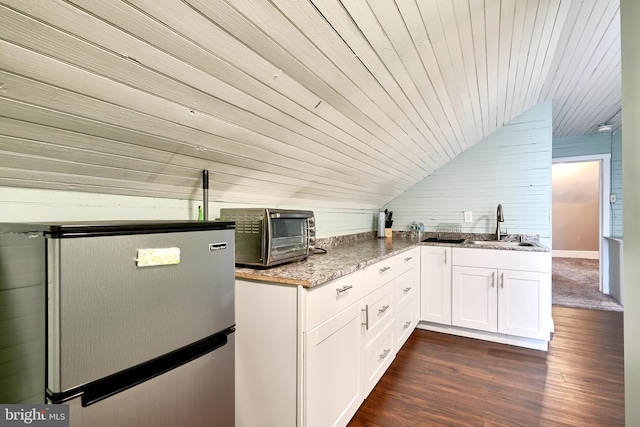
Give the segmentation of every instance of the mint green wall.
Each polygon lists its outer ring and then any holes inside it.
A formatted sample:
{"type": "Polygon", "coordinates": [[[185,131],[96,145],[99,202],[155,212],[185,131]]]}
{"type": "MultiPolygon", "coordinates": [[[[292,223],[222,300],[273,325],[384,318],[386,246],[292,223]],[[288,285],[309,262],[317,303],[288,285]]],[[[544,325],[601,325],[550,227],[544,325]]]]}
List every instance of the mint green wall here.
{"type": "Polygon", "coordinates": [[[435,230],[439,223],[460,223],[464,232],[495,232],[496,210],[499,203],[503,205],[505,220],[501,227],[511,233],[526,233],[539,234],[543,244],[551,246],[551,160],[552,138],[552,102],[544,102],[538,104],[494,132],[383,207],[394,211],[394,230],[408,230],[412,221],[423,222],[427,231],[435,230]],[[472,223],[463,223],[463,211],[473,211],[472,223]]]}
{"type": "Polygon", "coordinates": [[[611,205],[611,215],[610,232],[612,236],[623,236],[623,214],[622,165],[622,135],[620,131],[613,132],[558,138],[553,138],[552,154],[553,158],[563,158],[607,154],[611,154],[611,194],[615,194],[617,199],[615,203],[611,205]]]}
{"type": "MultiPolygon", "coordinates": [[[[0,222],[41,222],[99,220],[192,220],[197,218],[197,208],[201,201],[125,196],[67,191],[57,191],[21,188],[0,187],[0,222]]],[[[326,237],[374,231],[376,210],[366,209],[328,208],[313,208],[316,219],[318,237],[326,237]]],[[[210,201],[209,206],[210,219],[218,218],[221,207],[235,207],[248,205],[230,204],[210,201]]],[[[287,208],[310,209],[306,206],[268,206],[279,208],[287,208]]]]}
{"type": "Polygon", "coordinates": [[[611,219],[611,236],[623,236],[623,194],[622,159],[622,133],[618,131],[613,133],[612,137],[611,168],[611,180],[612,194],[615,194],[617,199],[615,203],[611,205],[612,210],[611,219]]]}

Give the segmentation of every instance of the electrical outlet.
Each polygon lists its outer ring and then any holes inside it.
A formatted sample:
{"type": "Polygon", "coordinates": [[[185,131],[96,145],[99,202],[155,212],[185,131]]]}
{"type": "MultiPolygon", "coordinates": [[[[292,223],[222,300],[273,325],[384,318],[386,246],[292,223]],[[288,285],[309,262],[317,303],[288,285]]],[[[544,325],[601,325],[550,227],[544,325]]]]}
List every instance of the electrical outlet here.
{"type": "Polygon", "coordinates": [[[473,219],[472,211],[464,211],[464,222],[466,223],[470,223],[474,220],[473,219]]]}

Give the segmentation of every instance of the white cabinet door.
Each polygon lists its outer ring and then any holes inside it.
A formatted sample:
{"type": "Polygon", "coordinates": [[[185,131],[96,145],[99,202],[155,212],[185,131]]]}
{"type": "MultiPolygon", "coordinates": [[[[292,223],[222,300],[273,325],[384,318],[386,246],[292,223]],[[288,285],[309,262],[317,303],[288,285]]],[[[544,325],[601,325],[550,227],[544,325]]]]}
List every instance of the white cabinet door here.
{"type": "Polygon", "coordinates": [[[304,390],[306,409],[306,427],[321,427],[347,424],[364,399],[363,388],[363,350],[361,304],[356,303],[305,334],[305,346],[306,354],[304,390]]]}
{"type": "Polygon", "coordinates": [[[497,302],[497,270],[474,267],[453,266],[452,283],[452,325],[491,332],[497,332],[497,319],[498,315],[497,302]]]}
{"type": "Polygon", "coordinates": [[[420,305],[420,320],[443,324],[451,325],[451,248],[446,247],[424,246],[421,249],[421,267],[420,272],[421,276],[420,305]]]}
{"type": "Polygon", "coordinates": [[[536,339],[549,339],[549,329],[548,320],[551,316],[549,304],[551,289],[550,278],[548,273],[507,270],[498,270],[498,332],[505,333],[511,335],[536,339]]]}

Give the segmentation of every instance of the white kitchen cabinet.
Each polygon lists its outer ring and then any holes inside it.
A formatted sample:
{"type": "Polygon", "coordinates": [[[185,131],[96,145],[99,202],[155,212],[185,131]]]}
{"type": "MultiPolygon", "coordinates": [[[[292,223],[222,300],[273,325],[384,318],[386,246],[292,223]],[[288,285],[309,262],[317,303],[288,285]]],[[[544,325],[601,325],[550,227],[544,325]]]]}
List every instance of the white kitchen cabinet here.
{"type": "MultiPolygon", "coordinates": [[[[370,393],[390,365],[394,358],[393,322],[389,322],[376,338],[365,347],[364,364],[365,370],[364,383],[365,398],[370,393]]],[[[327,425],[334,425],[332,424],[324,424],[327,425]]]]}
{"type": "Polygon", "coordinates": [[[547,273],[515,270],[501,270],[498,273],[498,332],[516,336],[537,339],[549,339],[550,330],[549,323],[551,316],[551,275],[547,273]]]}
{"type": "Polygon", "coordinates": [[[392,280],[399,274],[398,257],[391,257],[366,267],[364,270],[364,284],[365,288],[364,291],[365,295],[375,291],[376,289],[392,280]]]}
{"type": "Polygon", "coordinates": [[[363,345],[367,346],[371,341],[377,337],[386,326],[394,321],[395,311],[393,302],[394,300],[395,282],[392,280],[364,297],[363,320],[365,341],[363,345]]]}
{"type": "Polygon", "coordinates": [[[396,353],[401,348],[417,325],[419,320],[419,292],[420,290],[418,261],[416,256],[416,261],[414,267],[404,272],[399,277],[395,279],[395,310],[394,347],[396,353]]]}
{"type": "Polygon", "coordinates": [[[304,394],[306,398],[306,427],[319,427],[339,425],[346,425],[357,410],[364,399],[362,376],[363,366],[363,351],[361,327],[361,309],[359,304],[354,304],[324,323],[305,333],[305,343],[306,357],[304,370],[305,378],[304,394]]]}
{"type": "MultiPolygon", "coordinates": [[[[396,281],[396,287],[399,292],[396,292],[396,315],[399,315],[400,309],[405,302],[414,305],[411,311],[413,316],[411,324],[405,329],[410,329],[406,335],[407,338],[417,325],[420,320],[420,295],[421,289],[420,282],[421,278],[420,273],[420,261],[421,247],[416,247],[403,253],[398,256],[399,260],[400,275],[396,281]]],[[[396,335],[396,349],[398,351],[406,339],[402,340],[396,335]],[[398,345],[401,341],[402,344],[398,345]]]]}
{"type": "Polygon", "coordinates": [[[419,264],[420,254],[420,247],[416,247],[396,256],[399,273],[400,274],[410,270],[414,270],[419,264]]]}
{"type": "Polygon", "coordinates": [[[420,288],[420,320],[442,324],[450,325],[452,320],[451,289],[451,277],[452,271],[451,267],[452,251],[452,247],[432,246],[422,246],[421,249],[420,288]]]}
{"type": "Polygon", "coordinates": [[[401,271],[401,259],[397,255],[364,268],[365,290],[363,314],[364,356],[363,386],[365,399],[375,386],[395,357],[395,349],[393,337],[393,333],[396,311],[395,299],[396,285],[396,277],[401,271]]]}
{"type": "MultiPolygon", "coordinates": [[[[303,374],[304,381],[303,394],[306,399],[304,425],[308,427],[334,425],[346,425],[364,399],[362,375],[363,369],[363,344],[364,334],[362,329],[364,277],[363,271],[358,271],[323,285],[305,290],[306,326],[303,338],[305,348],[303,374]]],[[[377,305],[384,305],[384,299],[382,295],[376,300],[377,305]]]]}
{"type": "Polygon", "coordinates": [[[452,306],[451,311],[451,325],[492,332],[497,332],[497,319],[498,315],[497,306],[496,270],[484,268],[460,266],[454,266],[451,287],[452,306]]]}
{"type": "MultiPolygon", "coordinates": [[[[236,418],[238,427],[261,425],[294,426],[345,426],[392,362],[400,345],[395,336],[401,321],[403,326],[412,319],[419,290],[419,248],[413,248],[330,282],[311,288],[245,280],[236,280],[237,353],[236,358],[236,418]]],[[[414,320],[400,331],[402,344],[416,325],[414,320]]]]}
{"type": "Polygon", "coordinates": [[[540,340],[548,340],[551,326],[551,288],[550,253],[460,248],[453,248],[452,304],[452,325],[472,329],[540,340]]]}
{"type": "Polygon", "coordinates": [[[537,272],[458,266],[454,266],[452,284],[452,324],[456,326],[529,338],[538,339],[548,338],[547,320],[542,316],[548,312],[545,307],[548,302],[548,294],[550,290],[549,274],[537,272]]]}
{"type": "Polygon", "coordinates": [[[348,307],[360,301],[364,295],[364,283],[362,270],[329,282],[324,285],[306,289],[304,293],[305,301],[305,323],[304,330],[308,331],[333,316],[339,313],[348,307]]]}
{"type": "Polygon", "coordinates": [[[417,325],[414,315],[415,311],[415,304],[406,304],[400,308],[396,314],[394,325],[394,347],[396,353],[402,347],[417,325]]]}
{"type": "Polygon", "coordinates": [[[236,427],[243,427],[269,425],[287,427],[302,426],[302,421],[299,412],[299,404],[301,369],[299,358],[302,353],[299,336],[300,295],[298,286],[267,284],[252,281],[236,280],[235,295],[236,335],[235,365],[236,379],[236,397],[235,401],[236,427]]]}

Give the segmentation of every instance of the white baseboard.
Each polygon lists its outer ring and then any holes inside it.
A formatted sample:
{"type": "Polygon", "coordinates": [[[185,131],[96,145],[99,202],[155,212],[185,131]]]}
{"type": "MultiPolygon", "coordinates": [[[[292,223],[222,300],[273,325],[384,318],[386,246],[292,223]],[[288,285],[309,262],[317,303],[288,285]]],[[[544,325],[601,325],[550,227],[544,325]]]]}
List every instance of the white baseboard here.
{"type": "Polygon", "coordinates": [[[549,345],[548,340],[534,339],[519,337],[498,333],[487,332],[448,325],[437,324],[423,321],[420,321],[416,327],[420,329],[444,333],[459,336],[504,344],[507,344],[537,350],[548,351],[549,345]]]}
{"type": "Polygon", "coordinates": [[[559,250],[552,250],[552,257],[575,258],[599,259],[599,251],[581,251],[559,250]]]}

